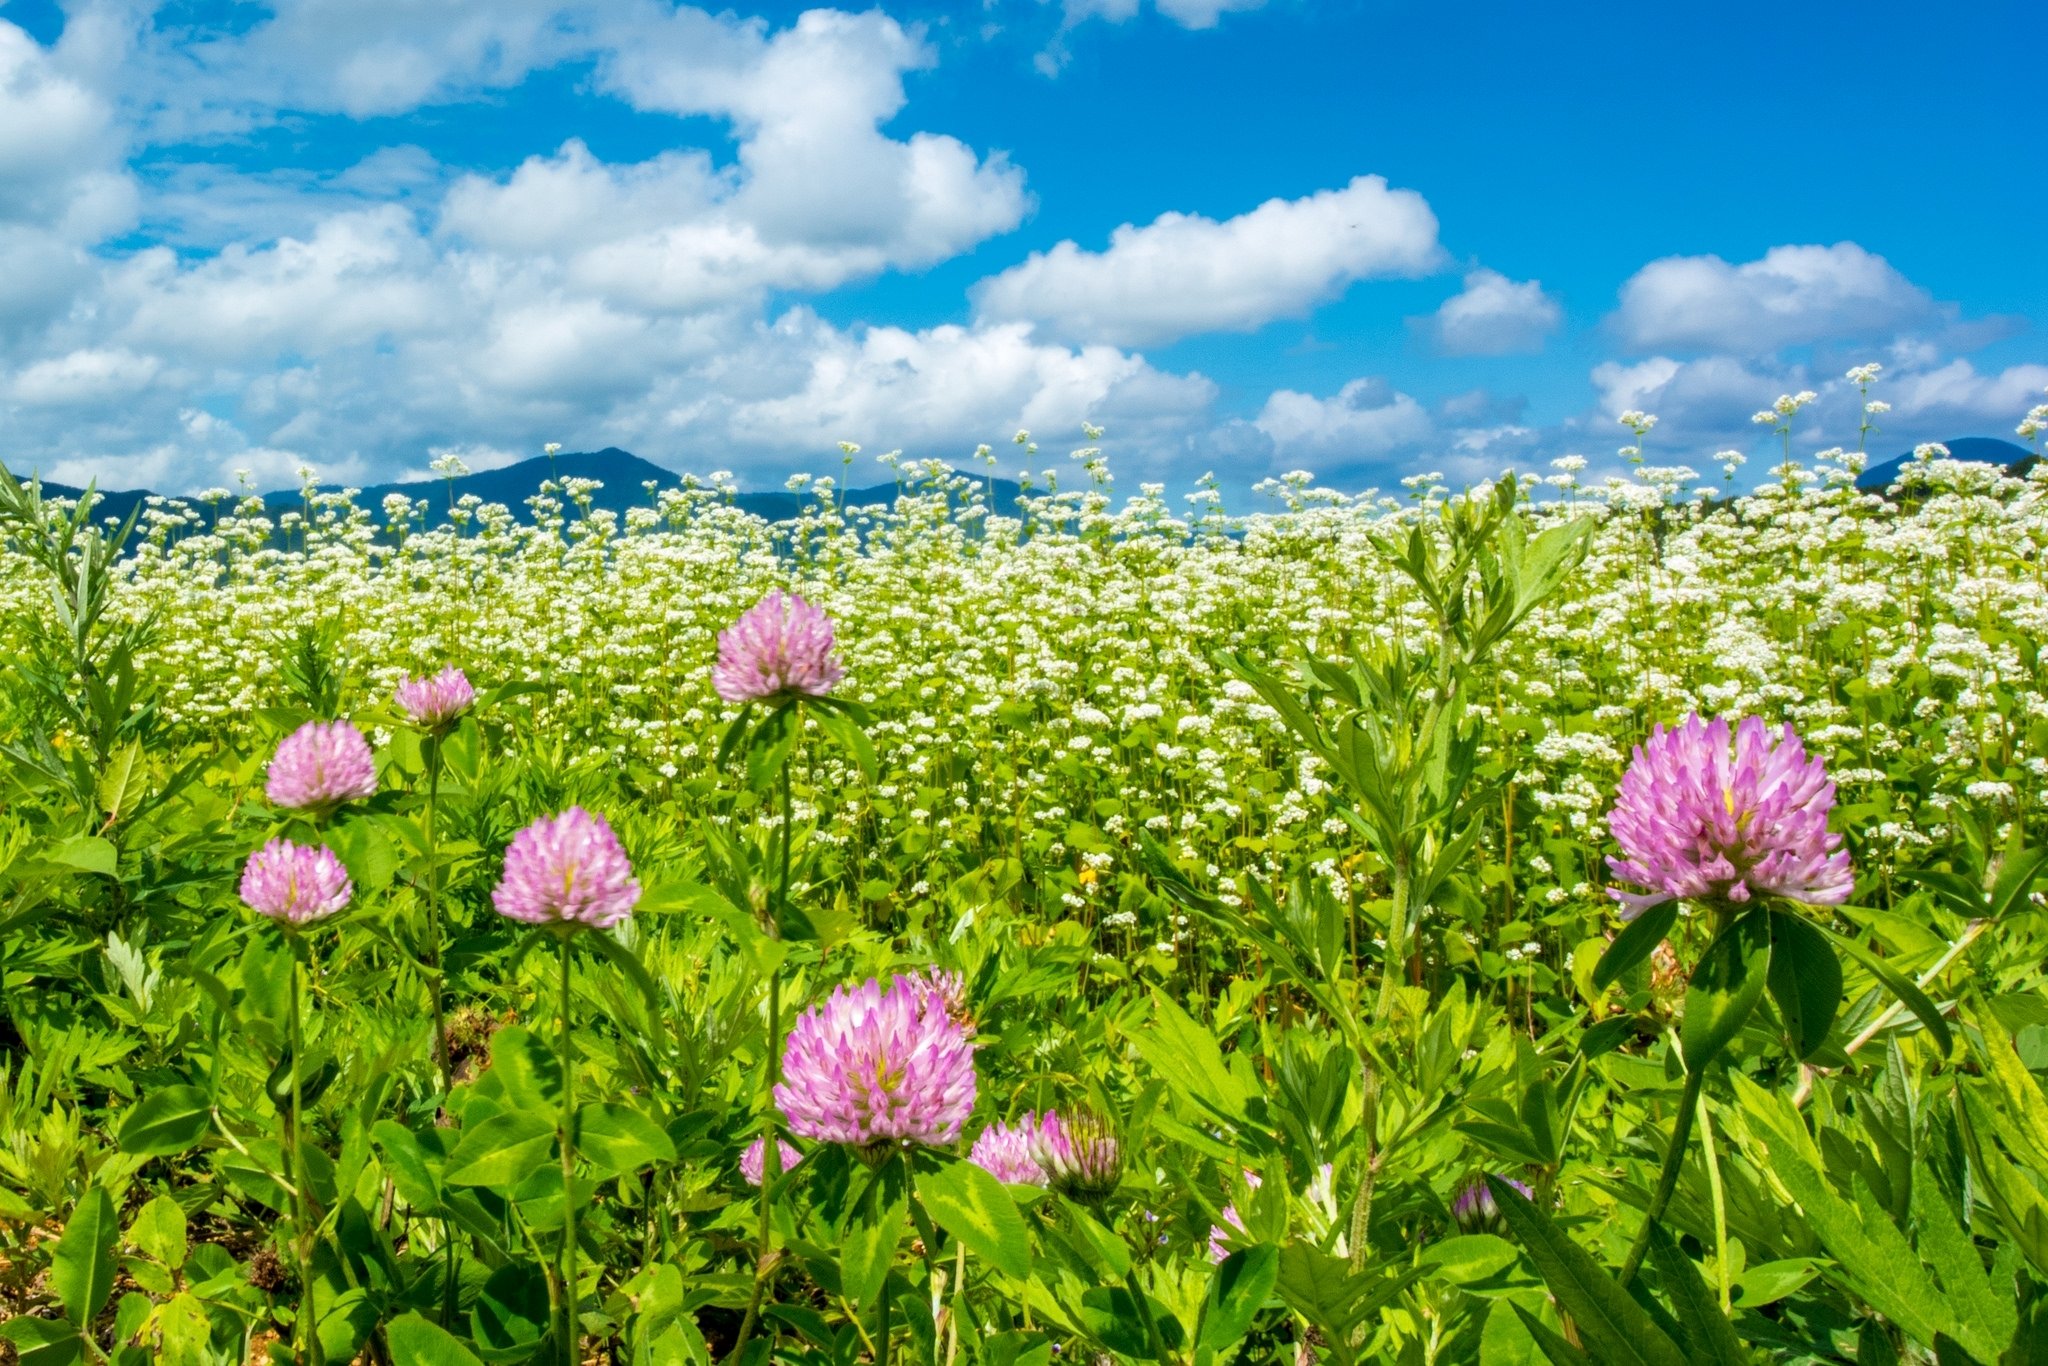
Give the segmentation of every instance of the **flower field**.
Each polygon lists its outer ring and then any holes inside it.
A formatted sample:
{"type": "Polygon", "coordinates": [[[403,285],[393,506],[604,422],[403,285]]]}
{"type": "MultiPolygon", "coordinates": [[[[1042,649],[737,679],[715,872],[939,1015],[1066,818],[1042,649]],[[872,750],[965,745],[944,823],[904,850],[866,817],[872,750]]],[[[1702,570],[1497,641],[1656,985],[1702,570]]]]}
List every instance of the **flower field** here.
{"type": "Polygon", "coordinates": [[[662,493],[623,518],[593,510],[577,481],[543,490],[532,516],[424,497],[369,509],[309,487],[302,512],[273,522],[255,498],[157,506],[124,533],[0,480],[0,1335],[23,1362],[1182,1363],[2024,1363],[2048,1361],[2048,785],[2048,481],[1927,457],[1887,496],[1856,490],[1854,453],[1785,464],[1745,496],[1670,467],[1582,485],[1577,463],[1455,494],[1422,477],[1396,497],[1338,495],[1289,475],[1243,513],[1216,494],[1122,496],[1095,448],[1006,507],[977,478],[905,464],[893,507],[846,508],[824,478],[788,523],[741,514],[719,478],[662,493]]]}

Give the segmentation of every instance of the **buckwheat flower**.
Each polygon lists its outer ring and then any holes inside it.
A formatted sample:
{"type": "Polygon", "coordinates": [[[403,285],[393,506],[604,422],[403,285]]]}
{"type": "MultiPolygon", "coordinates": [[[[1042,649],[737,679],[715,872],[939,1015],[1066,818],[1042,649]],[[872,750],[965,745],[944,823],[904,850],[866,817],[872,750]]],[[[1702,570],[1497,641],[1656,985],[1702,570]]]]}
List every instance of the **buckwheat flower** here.
{"type": "Polygon", "coordinates": [[[1114,1192],[1121,1179],[1123,1156],[1120,1139],[1106,1118],[1086,1110],[1065,1117],[1051,1111],[1041,1118],[1032,1153],[1045,1173],[1047,1184],[1060,1193],[1087,1203],[1099,1203],[1114,1192]]]}
{"type": "MultiPolygon", "coordinates": [[[[1454,1198],[1451,1209],[1452,1219],[1462,1231],[1469,1233],[1486,1231],[1499,1232],[1505,1227],[1496,1199],[1483,1178],[1474,1178],[1463,1187],[1454,1198]]],[[[1532,1198],[1531,1188],[1523,1182],[1501,1177],[1503,1183],[1513,1188],[1525,1198],[1532,1198]]]]}
{"type": "Polygon", "coordinates": [[[508,918],[531,924],[581,925],[601,929],[610,928],[629,917],[641,893],[630,862],[612,829],[604,819],[574,806],[556,816],[540,818],[516,834],[506,852],[502,876],[492,895],[495,909],[508,918]]]}
{"type": "MultiPolygon", "coordinates": [[[[750,1186],[761,1187],[765,1171],[765,1138],[756,1138],[742,1155],[739,1165],[742,1176],[750,1186]]],[[[777,1138],[781,1173],[787,1174],[802,1161],[803,1154],[787,1141],[777,1138]]]]}
{"type": "Polygon", "coordinates": [[[966,1030],[942,1008],[933,1008],[928,992],[911,978],[899,975],[885,988],[873,978],[855,988],[837,987],[827,1000],[805,1012],[790,1031],[783,1054],[783,1081],[774,1088],[774,1099],[795,1134],[856,1147],[867,1157],[897,1145],[937,1146],[954,1142],[973,1107],[976,1089],[972,1042],[966,1030]]]}
{"type": "Polygon", "coordinates": [[[834,653],[834,634],[830,618],[799,596],[770,592],[718,636],[718,658],[713,670],[713,687],[726,701],[738,703],[827,695],[845,673],[834,653]]]}
{"type": "Polygon", "coordinates": [[[1056,1116],[1049,1111],[1042,1119],[1031,1112],[1027,1112],[1014,1124],[994,1123],[985,1128],[975,1141],[969,1154],[969,1160],[1005,1183],[1044,1186],[1047,1182],[1047,1175],[1036,1154],[1036,1144],[1042,1124],[1056,1122],[1056,1116]]]}
{"type": "Polygon", "coordinates": [[[353,888],[345,868],[333,851],[323,846],[303,846],[277,837],[248,857],[240,883],[240,895],[245,904],[259,913],[294,927],[338,913],[350,902],[353,888]]]}
{"type": "Polygon", "coordinates": [[[284,739],[279,745],[267,769],[266,796],[273,805],[296,810],[317,810],[372,796],[377,789],[374,760],[368,742],[355,726],[344,720],[306,723],[284,739]]]}
{"type": "Polygon", "coordinates": [[[414,724],[430,731],[446,730],[474,704],[476,693],[461,669],[449,665],[435,675],[416,678],[405,676],[395,689],[395,701],[414,724]]]}
{"type": "Polygon", "coordinates": [[[1725,717],[1707,723],[1694,713],[1675,730],[1658,726],[1636,750],[1607,821],[1624,854],[1607,860],[1617,880],[1649,889],[1643,893],[1610,888],[1626,920],[1673,898],[1738,905],[1764,894],[1807,904],[1841,904],[1853,890],[1853,873],[1840,836],[1826,829],[1836,790],[1819,759],[1810,759],[1789,724],[1774,738],[1759,717],[1743,718],[1732,737],[1725,717]]]}

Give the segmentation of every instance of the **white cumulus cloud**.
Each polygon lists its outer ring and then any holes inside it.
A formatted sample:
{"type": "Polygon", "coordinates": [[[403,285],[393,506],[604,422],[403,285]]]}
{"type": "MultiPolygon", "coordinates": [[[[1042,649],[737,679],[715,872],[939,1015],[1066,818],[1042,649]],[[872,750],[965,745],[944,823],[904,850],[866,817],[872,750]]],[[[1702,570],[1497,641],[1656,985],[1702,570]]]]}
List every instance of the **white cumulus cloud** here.
{"type": "Polygon", "coordinates": [[[1427,441],[1435,429],[1428,411],[1415,398],[1392,389],[1383,379],[1359,378],[1348,383],[1327,400],[1294,390],[1280,390],[1271,394],[1252,424],[1271,440],[1277,453],[1284,457],[1297,454],[1360,460],[1383,455],[1427,441]]]}
{"type": "Polygon", "coordinates": [[[1170,211],[1142,228],[1127,223],[1114,231],[1107,251],[1090,253],[1070,239],[974,286],[972,293],[979,317],[986,321],[1031,320],[1064,337],[1134,345],[1217,331],[1250,331],[1276,319],[1302,316],[1360,279],[1419,275],[1436,268],[1441,258],[1436,217],[1420,193],[1390,188],[1382,176],[1358,176],[1345,187],[1293,200],[1273,199],[1244,214],[1221,221],[1170,211]]]}
{"type": "Polygon", "coordinates": [[[1773,247],[1759,260],[1734,265],[1715,255],[1670,257],[1649,263],[1623,284],[1614,323],[1624,340],[1637,350],[1700,350],[1762,356],[1784,347],[1827,340],[1884,339],[1941,313],[1934,298],[1877,255],[1850,241],[1829,246],[1787,245],[1773,247]]]}
{"type": "Polygon", "coordinates": [[[1464,276],[1464,290],[1445,301],[1431,317],[1420,321],[1440,353],[1453,356],[1502,355],[1541,351],[1544,341],[1562,322],[1562,308],[1543,291],[1540,280],[1514,281],[1497,271],[1480,267],[1464,276]]]}

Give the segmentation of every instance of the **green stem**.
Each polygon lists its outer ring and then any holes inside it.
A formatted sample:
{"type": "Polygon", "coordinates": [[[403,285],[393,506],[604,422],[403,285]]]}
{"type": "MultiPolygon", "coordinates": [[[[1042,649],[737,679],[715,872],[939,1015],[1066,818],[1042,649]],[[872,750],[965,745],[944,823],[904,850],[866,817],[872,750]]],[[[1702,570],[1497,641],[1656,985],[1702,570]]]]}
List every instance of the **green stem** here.
{"type": "Polygon", "coordinates": [[[438,858],[438,832],[437,817],[439,772],[441,767],[441,740],[434,737],[429,739],[427,748],[428,786],[425,839],[427,848],[429,886],[428,905],[428,960],[436,1057],[444,1095],[453,1089],[452,1066],[445,1022],[443,955],[443,931],[441,921],[441,871],[438,858]]]}
{"type": "Polygon", "coordinates": [[[324,1359],[318,1335],[315,1285],[313,1271],[309,1177],[302,1145],[301,1113],[304,1060],[302,1021],[302,988],[303,966],[293,945],[288,1038],[291,1046],[291,1098],[286,1120],[288,1156],[293,1168],[294,1246],[301,1290],[300,1303],[294,1325],[298,1360],[321,1366],[324,1359]]]}
{"type": "MultiPolygon", "coordinates": [[[[427,750],[428,786],[425,833],[429,878],[427,946],[434,1046],[444,1099],[453,1090],[452,1066],[445,1017],[444,939],[441,918],[441,870],[438,858],[438,782],[441,765],[441,738],[429,737],[427,750]]],[[[458,1308],[458,1274],[457,1251],[452,1216],[445,1215],[441,1221],[445,1261],[442,1325],[452,1328],[458,1308]]]]}
{"type": "MultiPolygon", "coordinates": [[[[781,1012],[780,969],[779,961],[769,975],[766,1045],[767,1061],[764,1088],[768,1098],[763,1123],[763,1169],[758,1206],[757,1259],[753,1290],[739,1332],[726,1360],[735,1363],[755,1330],[771,1266],[773,1194],[780,1174],[780,1136],[775,1118],[773,1090],[780,1079],[781,1012]]],[[[791,871],[792,809],[790,759],[785,755],[779,774],[780,809],[782,821],[778,893],[771,909],[769,933],[778,937],[782,915],[788,903],[791,871]]]]}
{"type": "Polygon", "coordinates": [[[1377,1015],[1384,1022],[1391,1014],[1395,992],[1407,957],[1410,881],[1408,855],[1405,850],[1396,854],[1391,871],[1392,895],[1392,913],[1384,952],[1377,1015]]]}
{"type": "Polygon", "coordinates": [[[1642,1225],[1631,1246],[1618,1278],[1621,1285],[1626,1287],[1639,1269],[1647,1251],[1651,1230],[1663,1214],[1675,1189],[1682,1166],[1684,1151],[1699,1107],[1704,1075],[1704,1066],[1688,1073],[1682,1093],[1672,1135],[1664,1157],[1660,1175],[1642,1225]]]}
{"type": "Polygon", "coordinates": [[[570,1036],[572,940],[565,934],[560,938],[560,1016],[558,1048],[562,1073],[562,1102],[558,1133],[564,1191],[564,1226],[558,1275],[561,1287],[560,1324],[559,1328],[564,1366],[578,1366],[577,1340],[579,1303],[576,1264],[576,1204],[573,1192],[574,1150],[574,1065],[570,1036]]]}
{"type": "Polygon", "coordinates": [[[879,1313],[879,1326],[877,1338],[877,1366],[887,1366],[891,1358],[891,1338],[892,1334],[891,1313],[892,1306],[885,1277],[881,1292],[881,1301],[879,1313]]]}

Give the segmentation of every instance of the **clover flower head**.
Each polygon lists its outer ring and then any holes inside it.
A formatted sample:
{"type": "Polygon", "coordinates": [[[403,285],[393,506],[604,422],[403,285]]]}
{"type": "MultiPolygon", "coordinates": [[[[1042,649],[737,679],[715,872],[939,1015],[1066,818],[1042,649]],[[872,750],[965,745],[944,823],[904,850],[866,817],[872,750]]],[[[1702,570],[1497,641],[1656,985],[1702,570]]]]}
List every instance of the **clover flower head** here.
{"type": "Polygon", "coordinates": [[[408,675],[397,686],[394,696],[398,705],[415,725],[431,731],[444,730],[450,726],[475,703],[476,692],[461,669],[450,665],[434,675],[415,678],[408,675]]]}
{"type": "Polygon", "coordinates": [[[1836,789],[1820,760],[1809,758],[1789,724],[1774,737],[1759,717],[1745,717],[1732,732],[1725,717],[1706,722],[1695,713],[1674,730],[1658,726],[1635,751],[1608,819],[1623,855],[1608,859],[1615,878],[1648,890],[1609,889],[1627,920],[1674,898],[1736,906],[1762,895],[1815,905],[1843,904],[1853,889],[1853,872],[1841,838],[1826,828],[1836,789]]]}
{"type": "Polygon", "coordinates": [[[799,596],[770,592],[718,636],[718,657],[713,669],[713,686],[727,702],[742,703],[828,695],[845,673],[836,656],[833,626],[828,616],[799,596]]]}
{"type": "Polygon", "coordinates": [[[314,811],[373,796],[377,789],[375,763],[367,740],[355,726],[344,719],[330,722],[309,721],[287,736],[279,745],[267,769],[265,793],[271,804],[293,810],[314,811]]]}
{"type": "MultiPolygon", "coordinates": [[[[743,1153],[739,1163],[741,1174],[748,1185],[759,1188],[762,1184],[765,1172],[766,1138],[756,1138],[743,1153]]],[[[780,1173],[787,1174],[802,1161],[803,1153],[785,1140],[777,1138],[780,1173]]]]}
{"type": "Polygon", "coordinates": [[[501,880],[492,893],[495,909],[507,918],[531,924],[609,928],[628,918],[641,893],[628,856],[605,819],[574,805],[559,815],[538,819],[515,835],[505,855],[501,880]]]}
{"type": "Polygon", "coordinates": [[[303,846],[278,837],[251,854],[245,864],[239,888],[242,901],[257,912],[293,928],[334,914],[345,908],[352,896],[352,883],[341,860],[325,846],[303,846]]]}
{"type": "Polygon", "coordinates": [[[976,1090],[972,1037],[916,979],[898,974],[886,988],[873,978],[857,987],[837,987],[827,999],[804,1013],[791,1030],[783,1050],[783,1081],[774,1088],[774,1100],[796,1135],[856,1147],[868,1158],[905,1145],[939,1146],[956,1141],[973,1107],[976,1090]]]}
{"type": "Polygon", "coordinates": [[[1041,1118],[1032,1152],[1045,1174],[1048,1185],[1060,1193],[1085,1203],[1099,1203],[1114,1192],[1121,1179],[1124,1155],[1121,1140],[1108,1119],[1091,1111],[1081,1110],[1065,1115],[1050,1111],[1041,1118]]]}
{"type": "Polygon", "coordinates": [[[1005,1183],[1044,1186],[1047,1182],[1047,1175],[1037,1156],[1037,1144],[1042,1124],[1056,1122],[1056,1116],[1049,1111],[1042,1117],[1028,1111],[1014,1124],[992,1123],[975,1139],[968,1159],[1005,1183]]]}

